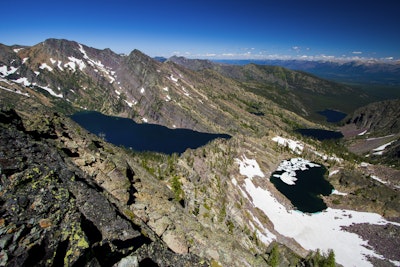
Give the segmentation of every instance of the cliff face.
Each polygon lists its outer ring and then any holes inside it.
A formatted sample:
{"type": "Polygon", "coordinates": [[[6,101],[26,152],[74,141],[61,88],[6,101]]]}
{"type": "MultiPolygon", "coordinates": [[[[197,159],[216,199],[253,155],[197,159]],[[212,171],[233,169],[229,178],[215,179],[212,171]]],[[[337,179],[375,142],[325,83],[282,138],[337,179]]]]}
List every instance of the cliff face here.
{"type": "Polygon", "coordinates": [[[353,138],[348,141],[350,150],[359,154],[365,154],[375,162],[383,163],[394,166],[400,166],[400,144],[399,140],[400,132],[400,99],[372,103],[356,110],[353,114],[350,115],[344,120],[345,124],[343,128],[348,132],[352,132],[353,138]]]}
{"type": "Polygon", "coordinates": [[[368,131],[370,134],[379,135],[383,135],[396,134],[400,132],[400,99],[395,100],[389,100],[380,102],[376,102],[365,106],[356,110],[353,114],[346,119],[346,124],[355,124],[357,128],[368,131]]]}

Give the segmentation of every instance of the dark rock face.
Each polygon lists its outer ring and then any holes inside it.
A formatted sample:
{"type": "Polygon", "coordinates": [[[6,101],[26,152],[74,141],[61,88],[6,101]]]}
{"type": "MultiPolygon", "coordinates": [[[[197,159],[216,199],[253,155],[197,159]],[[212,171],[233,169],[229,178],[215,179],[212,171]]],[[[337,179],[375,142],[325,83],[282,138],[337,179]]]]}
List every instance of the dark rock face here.
{"type": "Polygon", "coordinates": [[[138,263],[152,262],[157,266],[200,266],[199,259],[192,255],[178,255],[167,249],[163,242],[156,238],[155,235],[125,217],[95,182],[69,161],[65,153],[53,145],[51,137],[55,128],[48,127],[36,132],[28,131],[24,126],[18,114],[14,110],[2,111],[0,113],[0,214],[0,266],[6,266],[112,266],[127,256],[134,256],[138,263]]]}
{"type": "Polygon", "coordinates": [[[358,109],[350,116],[346,120],[346,124],[354,124],[360,129],[366,129],[370,132],[383,135],[395,133],[396,134],[400,132],[400,99],[396,100],[390,100],[378,102],[373,103],[358,109]]]}

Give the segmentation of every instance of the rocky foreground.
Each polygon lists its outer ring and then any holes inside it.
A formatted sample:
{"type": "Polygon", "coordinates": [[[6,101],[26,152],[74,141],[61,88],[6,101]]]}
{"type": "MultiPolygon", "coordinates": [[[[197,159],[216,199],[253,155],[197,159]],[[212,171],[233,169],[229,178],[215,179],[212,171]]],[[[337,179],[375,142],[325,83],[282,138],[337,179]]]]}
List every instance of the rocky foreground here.
{"type": "MultiPolygon", "coordinates": [[[[115,198],[94,180],[92,176],[86,174],[72,163],[71,159],[78,158],[78,153],[65,147],[56,147],[54,140],[63,135],[65,143],[73,142],[60,119],[56,114],[38,121],[41,128],[31,130],[23,124],[19,115],[13,110],[0,111],[0,166],[1,174],[0,197],[1,208],[0,231],[0,266],[79,266],[83,265],[94,266],[111,266],[119,262],[131,262],[132,266],[152,264],[157,266],[205,266],[207,262],[192,254],[178,254],[170,250],[165,243],[145,224],[139,220],[115,198]]],[[[124,187],[126,197],[135,190],[135,172],[125,163],[123,169],[109,161],[104,163],[104,170],[115,176],[120,176],[123,181],[113,186],[124,187]]],[[[101,143],[88,141],[87,145],[96,152],[103,148],[101,143]]],[[[96,159],[85,159],[83,164],[90,165],[96,159]]],[[[126,199],[125,204],[132,200],[126,199]]],[[[167,239],[174,244],[174,240],[167,239]]]]}

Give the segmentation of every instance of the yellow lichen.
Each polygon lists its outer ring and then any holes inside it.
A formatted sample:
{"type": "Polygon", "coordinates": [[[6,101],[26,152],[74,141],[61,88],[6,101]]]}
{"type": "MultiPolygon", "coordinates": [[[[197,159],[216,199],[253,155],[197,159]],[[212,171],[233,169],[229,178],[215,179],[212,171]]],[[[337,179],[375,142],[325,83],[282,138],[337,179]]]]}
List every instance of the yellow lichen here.
{"type": "Polygon", "coordinates": [[[62,233],[64,237],[65,236],[69,236],[69,249],[66,253],[65,257],[64,258],[64,266],[69,266],[69,263],[73,262],[74,259],[75,261],[80,254],[80,251],[89,248],[89,243],[88,243],[85,235],[80,226],[75,223],[71,224],[70,232],[66,231],[62,233]]]}

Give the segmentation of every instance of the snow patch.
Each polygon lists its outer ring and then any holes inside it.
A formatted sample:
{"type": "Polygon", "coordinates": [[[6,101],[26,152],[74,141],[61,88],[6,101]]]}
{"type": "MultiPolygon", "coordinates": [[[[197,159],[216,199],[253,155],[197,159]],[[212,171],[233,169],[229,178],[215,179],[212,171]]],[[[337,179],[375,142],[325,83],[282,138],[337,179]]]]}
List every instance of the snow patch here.
{"type": "Polygon", "coordinates": [[[136,100],[135,102],[130,102],[126,100],[124,100],[127,104],[130,108],[131,107],[137,104],[136,100]]]}
{"type": "MultiPolygon", "coordinates": [[[[235,160],[239,165],[240,174],[246,176],[247,180],[251,179],[256,176],[260,177],[264,177],[264,173],[261,170],[256,160],[252,159],[248,159],[244,154],[241,159],[236,158],[235,160]]],[[[264,227],[262,223],[253,215],[252,214],[253,220],[253,221],[257,222],[258,226],[258,228],[256,227],[250,222],[253,228],[256,232],[259,239],[263,242],[267,244],[268,244],[273,241],[276,237],[275,235],[271,233],[268,229],[264,227]],[[258,229],[259,228],[261,228],[262,232],[258,229]]],[[[232,182],[236,187],[238,183],[235,178],[232,178],[232,182]]]]}
{"type": "Polygon", "coordinates": [[[62,71],[64,71],[64,70],[61,65],[62,63],[62,61],[58,61],[57,67],[62,71]]]}
{"type": "Polygon", "coordinates": [[[38,71],[34,71],[34,72],[36,75],[37,76],[41,73],[38,71]]]}
{"type": "Polygon", "coordinates": [[[265,244],[269,244],[270,243],[274,240],[276,240],[276,235],[275,235],[272,233],[266,228],[263,225],[259,220],[259,219],[252,214],[251,214],[253,219],[257,224],[258,227],[257,227],[250,222],[251,225],[256,232],[258,239],[265,244]],[[261,231],[258,229],[259,227],[261,230],[261,231]]]}
{"type": "Polygon", "coordinates": [[[178,79],[173,76],[175,75],[171,74],[169,77],[170,80],[176,83],[178,82],[178,79]]]}
{"type": "Polygon", "coordinates": [[[145,89],[142,87],[140,91],[141,94],[145,94],[145,89]]]}
{"type": "Polygon", "coordinates": [[[237,180],[234,178],[232,178],[231,181],[233,185],[237,186],[237,180]]]}
{"type": "Polygon", "coordinates": [[[148,121],[148,119],[144,117],[142,119],[143,122],[147,123],[148,121]]]}
{"type": "Polygon", "coordinates": [[[283,171],[283,173],[281,174],[275,174],[272,176],[279,178],[285,183],[289,185],[295,185],[295,181],[297,181],[296,175],[296,171],[299,170],[303,171],[315,167],[320,167],[320,165],[311,162],[305,159],[299,158],[293,158],[289,160],[285,160],[281,162],[277,169],[277,171],[283,171]]]}
{"type": "Polygon", "coordinates": [[[375,180],[383,184],[388,184],[386,183],[388,182],[384,181],[377,176],[373,175],[370,176],[370,177],[375,180]]]}
{"type": "Polygon", "coordinates": [[[50,58],[50,62],[54,65],[56,62],[57,61],[52,58],[50,58]]]}
{"type": "Polygon", "coordinates": [[[390,142],[380,146],[372,150],[377,152],[372,153],[375,155],[382,155],[384,151],[383,150],[387,149],[385,148],[389,146],[397,140],[392,141],[390,142]]]}
{"type": "Polygon", "coordinates": [[[329,159],[329,160],[338,161],[336,162],[340,162],[343,160],[335,156],[329,156],[319,152],[315,151],[313,151],[315,155],[319,156],[320,157],[324,160],[325,160],[325,161],[329,159]]]}
{"type": "Polygon", "coordinates": [[[16,80],[12,80],[17,83],[22,84],[25,86],[30,86],[31,84],[26,77],[22,77],[16,80]]]}
{"type": "Polygon", "coordinates": [[[361,162],[360,165],[362,167],[367,167],[371,165],[371,164],[365,162],[361,162]]]}
{"type": "Polygon", "coordinates": [[[336,257],[336,261],[344,266],[372,266],[366,257],[370,256],[383,258],[368,247],[366,241],[356,234],[347,232],[342,230],[342,226],[348,226],[354,223],[368,223],[382,225],[389,223],[400,225],[397,223],[387,221],[379,214],[329,208],[323,212],[310,215],[286,209],[283,205],[278,202],[269,191],[255,186],[250,177],[245,179],[243,188],[239,186],[243,196],[252,201],[253,205],[263,211],[274,225],[275,230],[281,234],[294,239],[307,250],[313,250],[320,249],[325,252],[330,249],[334,250],[336,257]]]}
{"type": "Polygon", "coordinates": [[[182,89],[184,93],[184,95],[189,97],[190,96],[189,92],[185,89],[186,88],[182,86],[182,89]]]}
{"type": "Polygon", "coordinates": [[[252,159],[248,159],[244,154],[242,157],[242,159],[235,159],[235,161],[239,164],[240,174],[246,176],[246,177],[251,179],[252,178],[255,176],[264,177],[264,173],[261,170],[256,160],[252,159]]]}
{"type": "Polygon", "coordinates": [[[366,134],[368,130],[366,130],[358,134],[358,136],[362,136],[366,134]]]}
{"type": "Polygon", "coordinates": [[[275,136],[277,137],[272,138],[273,141],[278,143],[280,145],[287,147],[297,154],[301,154],[304,148],[304,145],[301,143],[297,141],[291,139],[285,138],[279,136],[275,136]]]}
{"type": "Polygon", "coordinates": [[[164,87],[163,90],[167,92],[169,91],[169,88],[168,87],[164,87]]]}
{"type": "Polygon", "coordinates": [[[103,72],[105,74],[107,74],[109,79],[110,79],[110,83],[113,83],[115,79],[112,77],[112,73],[111,68],[108,68],[103,65],[101,61],[97,61],[89,57],[81,44],[77,44],[79,45],[79,50],[83,55],[84,59],[86,59],[88,64],[92,66],[98,68],[93,70],[96,72],[100,71],[103,72]]]}
{"type": "Polygon", "coordinates": [[[45,90],[53,96],[60,98],[63,98],[63,95],[61,94],[57,94],[52,90],[54,89],[52,89],[47,86],[37,86],[45,90]]]}
{"type": "Polygon", "coordinates": [[[16,53],[17,53],[25,48],[17,48],[12,50],[16,53]]]}
{"type": "Polygon", "coordinates": [[[171,101],[171,97],[168,95],[166,95],[165,100],[167,102],[171,101]]]}
{"type": "Polygon", "coordinates": [[[82,71],[86,66],[86,64],[82,61],[84,60],[78,59],[72,56],[67,58],[71,61],[69,62],[64,65],[66,67],[70,67],[74,72],[76,69],[76,65],[78,65],[79,69],[82,71]]]}
{"type": "Polygon", "coordinates": [[[1,86],[0,85],[0,89],[10,92],[26,96],[26,97],[30,97],[31,96],[27,93],[24,93],[19,90],[14,90],[1,86]]]}
{"type": "Polygon", "coordinates": [[[2,77],[5,77],[16,72],[19,69],[17,68],[16,68],[12,66],[11,65],[10,70],[8,70],[8,66],[4,66],[6,65],[0,67],[0,73],[2,77]]]}
{"type": "Polygon", "coordinates": [[[42,63],[39,68],[42,69],[46,69],[51,72],[53,69],[45,63],[42,63]]]}
{"type": "Polygon", "coordinates": [[[29,57],[25,57],[27,58],[23,58],[22,64],[25,64],[29,59],[29,57]]]}
{"type": "Polygon", "coordinates": [[[334,175],[340,172],[338,171],[340,170],[334,170],[330,172],[329,173],[329,177],[334,175]]]}
{"type": "Polygon", "coordinates": [[[331,193],[331,194],[336,195],[346,196],[347,194],[348,193],[341,192],[335,189],[333,189],[331,193]]]}

